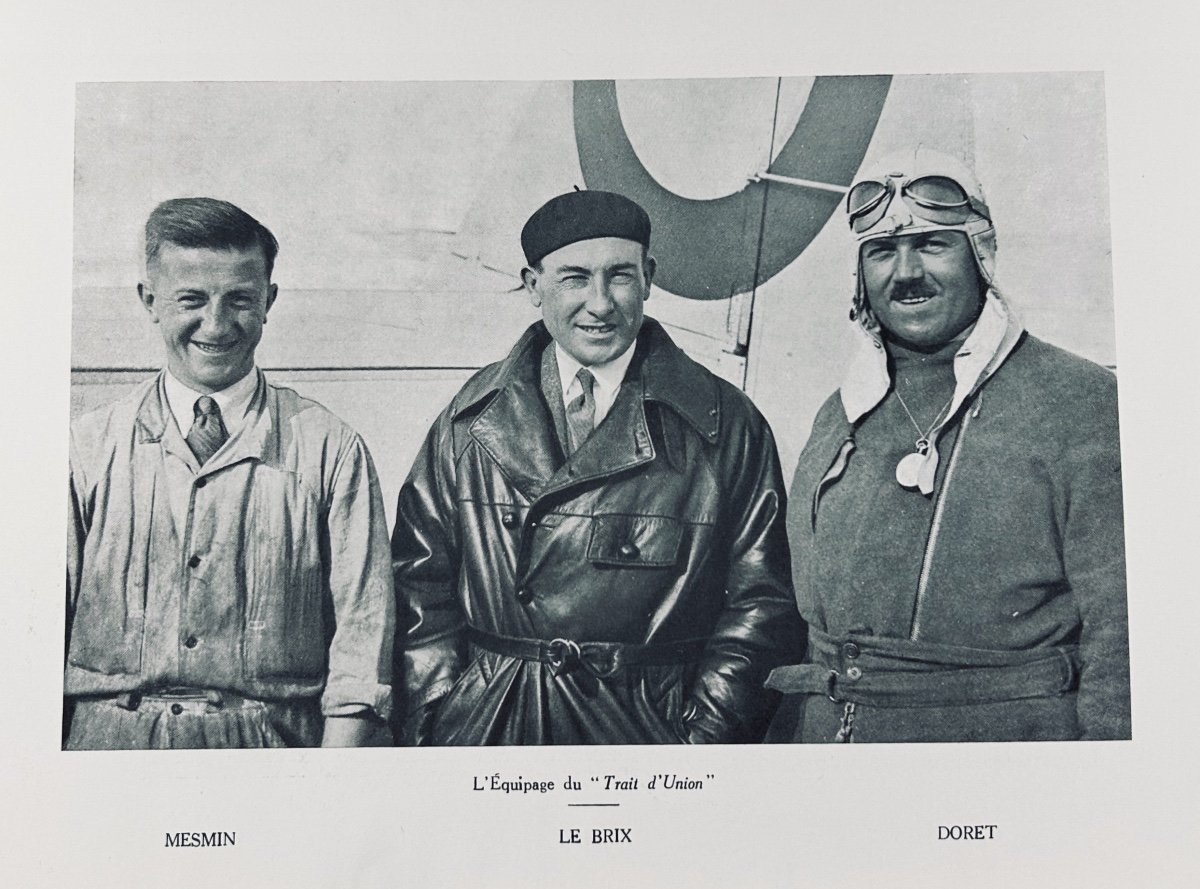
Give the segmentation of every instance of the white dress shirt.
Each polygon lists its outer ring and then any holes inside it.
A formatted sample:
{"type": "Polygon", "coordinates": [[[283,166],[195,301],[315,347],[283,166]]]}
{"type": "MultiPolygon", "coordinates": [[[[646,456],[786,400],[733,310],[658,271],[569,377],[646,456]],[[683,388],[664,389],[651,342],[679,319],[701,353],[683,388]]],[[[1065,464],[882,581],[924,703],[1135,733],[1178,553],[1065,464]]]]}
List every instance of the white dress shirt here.
{"type": "Polygon", "coordinates": [[[180,381],[168,370],[164,380],[166,396],[171,412],[182,435],[186,438],[194,420],[194,407],[197,399],[207,394],[215,400],[220,410],[226,430],[232,438],[245,422],[250,404],[257,389],[257,370],[252,368],[248,374],[230,386],[218,392],[202,393],[192,389],[180,381]]]}
{"type": "MultiPolygon", "coordinates": [[[[622,354],[606,363],[593,365],[586,367],[595,379],[593,394],[595,402],[594,428],[599,426],[610,410],[617,396],[634,352],[636,339],[622,354]]],[[[564,408],[582,393],[582,387],[576,375],[583,366],[567,353],[556,343],[555,352],[563,394],[564,408]]]]}

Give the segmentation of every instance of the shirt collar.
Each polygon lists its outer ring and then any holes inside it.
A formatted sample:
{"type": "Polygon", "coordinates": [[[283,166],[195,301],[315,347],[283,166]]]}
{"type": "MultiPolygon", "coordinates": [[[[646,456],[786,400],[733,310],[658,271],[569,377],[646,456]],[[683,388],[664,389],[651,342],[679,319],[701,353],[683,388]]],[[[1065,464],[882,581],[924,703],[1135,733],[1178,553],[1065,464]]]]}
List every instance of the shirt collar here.
{"type": "MultiPolygon", "coordinates": [[[[605,394],[615,392],[620,388],[634,354],[635,339],[622,354],[605,363],[592,365],[587,367],[601,389],[605,394]]],[[[571,356],[556,342],[555,351],[564,400],[567,401],[567,393],[572,384],[576,382],[576,375],[583,365],[571,356]]]]}
{"type": "Polygon", "coordinates": [[[176,378],[168,369],[164,376],[164,386],[169,407],[179,429],[186,436],[194,421],[194,406],[197,399],[207,394],[216,401],[227,431],[231,434],[243,423],[257,388],[258,374],[253,367],[248,374],[225,389],[212,393],[201,393],[189,387],[176,378]]]}

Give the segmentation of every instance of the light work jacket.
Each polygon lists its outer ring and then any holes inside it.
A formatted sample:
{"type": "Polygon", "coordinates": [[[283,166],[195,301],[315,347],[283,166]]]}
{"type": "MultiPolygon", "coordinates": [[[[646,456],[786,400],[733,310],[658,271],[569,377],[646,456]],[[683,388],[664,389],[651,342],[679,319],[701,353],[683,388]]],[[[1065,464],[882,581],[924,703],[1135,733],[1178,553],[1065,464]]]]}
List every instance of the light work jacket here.
{"type": "Polygon", "coordinates": [[[115,403],[81,417],[72,424],[68,574],[68,648],[64,686],[67,697],[126,693],[180,686],[227,690],[261,700],[320,699],[324,715],[389,714],[394,604],[384,509],[374,468],[362,439],[329,411],[289,389],[270,385],[261,373],[245,423],[203,467],[199,466],[169,411],[160,374],[115,403]]]}

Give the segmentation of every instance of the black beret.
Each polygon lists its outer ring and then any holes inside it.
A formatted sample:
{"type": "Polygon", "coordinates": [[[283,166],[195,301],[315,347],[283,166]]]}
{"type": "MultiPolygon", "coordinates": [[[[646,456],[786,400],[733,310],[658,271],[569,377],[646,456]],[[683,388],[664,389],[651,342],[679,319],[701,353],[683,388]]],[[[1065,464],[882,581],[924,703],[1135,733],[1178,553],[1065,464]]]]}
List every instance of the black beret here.
{"type": "Polygon", "coordinates": [[[616,193],[594,190],[567,192],[550,200],[535,212],[526,223],[521,232],[521,243],[528,264],[532,266],[549,254],[569,244],[594,238],[613,237],[628,239],[649,247],[650,221],[646,211],[634,201],[616,193]]]}

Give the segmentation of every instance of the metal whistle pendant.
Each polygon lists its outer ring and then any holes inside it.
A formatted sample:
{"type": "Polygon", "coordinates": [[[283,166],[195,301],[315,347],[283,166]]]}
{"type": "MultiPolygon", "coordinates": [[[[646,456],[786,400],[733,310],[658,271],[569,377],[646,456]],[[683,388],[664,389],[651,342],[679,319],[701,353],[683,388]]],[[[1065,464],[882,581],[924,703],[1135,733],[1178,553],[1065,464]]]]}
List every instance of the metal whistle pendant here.
{"type": "Polygon", "coordinates": [[[907,455],[899,461],[895,473],[897,482],[904,488],[914,488],[918,487],[920,471],[925,459],[926,450],[907,455]]]}

